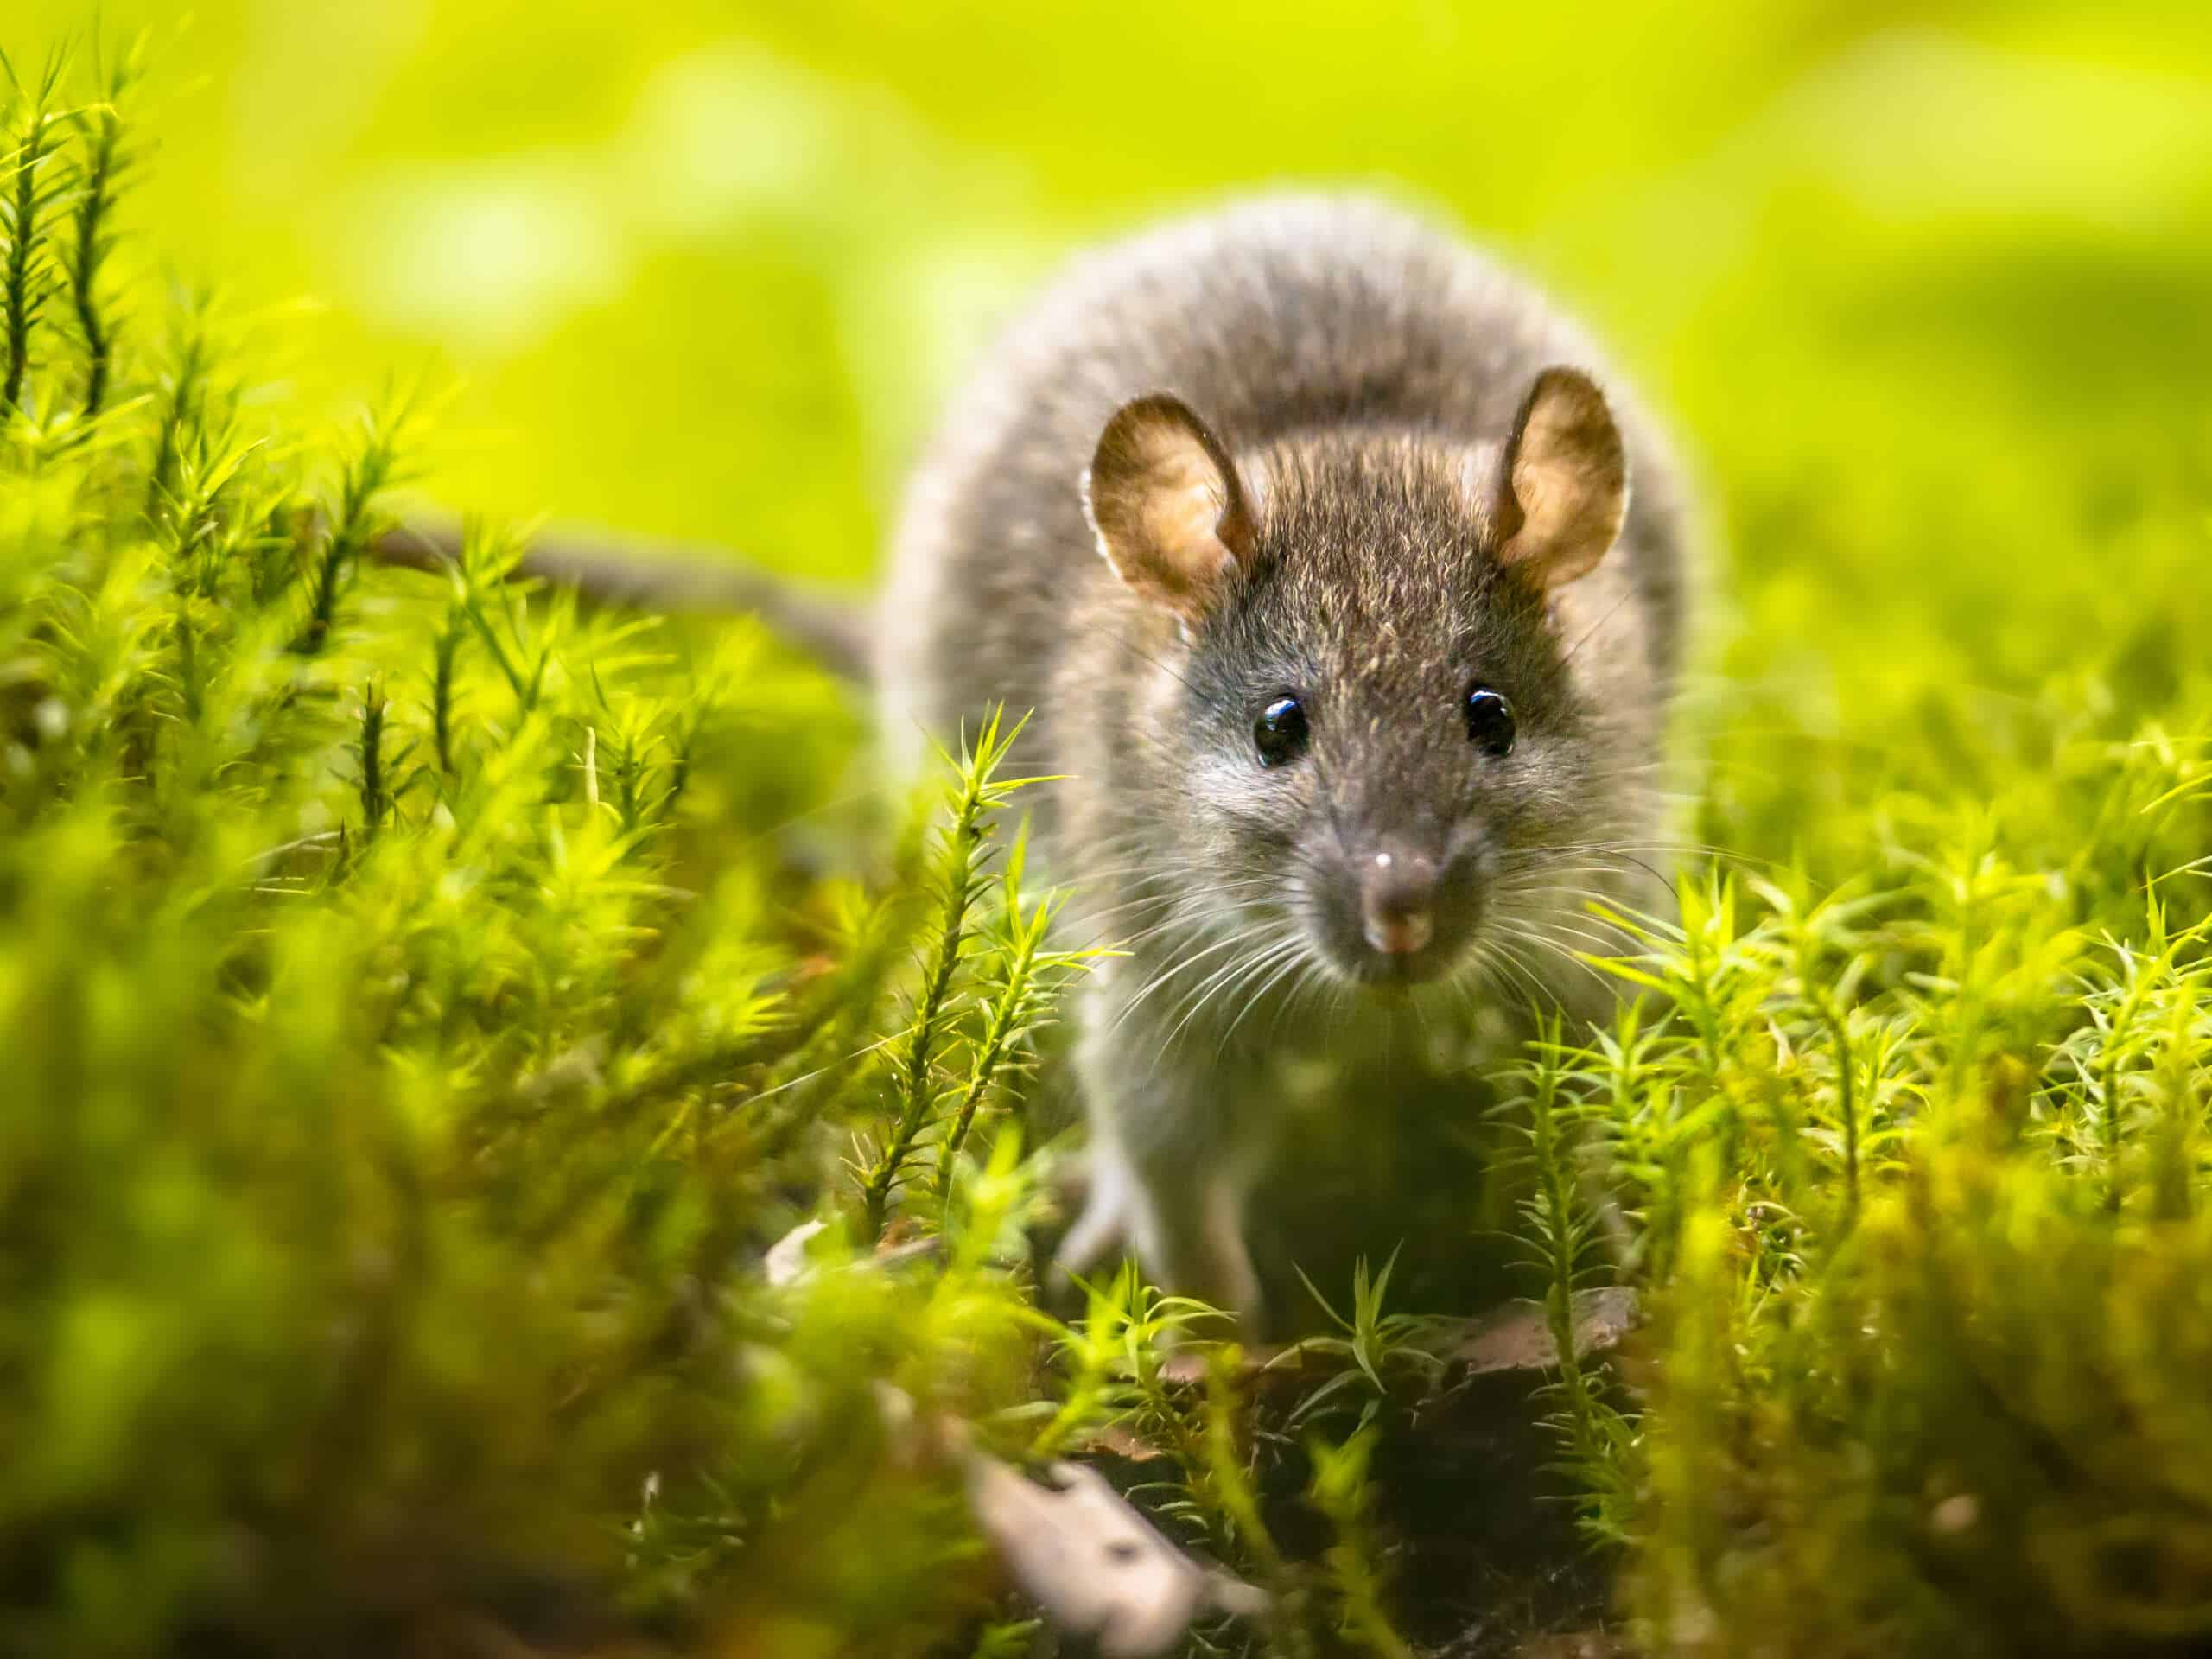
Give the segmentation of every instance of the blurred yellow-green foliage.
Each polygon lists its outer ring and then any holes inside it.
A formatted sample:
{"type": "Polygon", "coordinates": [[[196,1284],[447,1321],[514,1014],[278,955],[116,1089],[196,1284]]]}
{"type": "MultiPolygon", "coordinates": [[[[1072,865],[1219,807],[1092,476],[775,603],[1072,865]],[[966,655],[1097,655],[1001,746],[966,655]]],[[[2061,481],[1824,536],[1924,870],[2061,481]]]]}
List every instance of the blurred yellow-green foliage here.
{"type": "MultiPolygon", "coordinates": [[[[357,396],[396,363],[435,362],[464,379],[435,485],[449,499],[727,543],[778,567],[861,575],[934,404],[1000,313],[1071,245],[1166,207],[1270,181],[1369,181],[1438,202],[1586,311],[1692,440],[1759,588],[1782,587],[1768,618],[1817,654],[1840,607],[1903,660],[1932,650],[1982,677],[2038,666],[2120,559],[2043,572],[2053,631],[1961,647],[1948,619],[2022,579],[2008,530],[2063,516],[2097,539],[2203,484],[2212,355],[2212,30],[2198,5],[1725,3],[1535,7],[1389,0],[1369,5],[787,3],[609,5],[599,0],[200,0],[181,24],[172,4],[109,0],[109,26],[154,25],[166,65],[150,111],[162,162],[135,209],[149,249],[256,303],[312,303],[317,323],[284,336],[309,399],[357,396]],[[2057,474],[2097,480],[2087,499],[2052,499],[2057,474]]],[[[33,0],[11,33],[37,41],[85,18],[69,0],[33,0]]]]}

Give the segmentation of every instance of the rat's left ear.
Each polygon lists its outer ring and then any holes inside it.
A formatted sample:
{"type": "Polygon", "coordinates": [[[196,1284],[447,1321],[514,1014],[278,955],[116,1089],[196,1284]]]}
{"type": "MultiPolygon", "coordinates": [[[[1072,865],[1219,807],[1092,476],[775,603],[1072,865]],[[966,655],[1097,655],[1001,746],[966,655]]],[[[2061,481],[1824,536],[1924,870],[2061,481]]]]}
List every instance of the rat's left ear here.
{"type": "Polygon", "coordinates": [[[1528,570],[1546,590],[1576,580],[1594,569],[1613,544],[1624,524],[1629,496],[1627,462],[1622,439],[1601,392],[1590,377],[1575,369],[1555,365],[1539,373],[1525,398],[1501,458],[1488,503],[1497,554],[1501,562],[1528,570]]]}

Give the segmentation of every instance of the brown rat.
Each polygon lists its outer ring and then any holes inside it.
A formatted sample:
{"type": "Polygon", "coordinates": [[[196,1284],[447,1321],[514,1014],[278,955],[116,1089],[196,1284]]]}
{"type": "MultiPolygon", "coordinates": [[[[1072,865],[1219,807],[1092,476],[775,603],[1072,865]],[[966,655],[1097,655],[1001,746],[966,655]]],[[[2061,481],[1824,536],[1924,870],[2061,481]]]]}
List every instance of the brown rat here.
{"type": "Polygon", "coordinates": [[[1267,198],[1165,226],[1081,260],[1011,328],[951,412],[912,485],[877,627],[886,734],[971,731],[991,704],[1035,711],[1014,765],[1065,779],[1039,797],[1037,827],[1052,878],[1071,887],[1073,925],[1124,947],[1083,989],[1076,1053],[1093,1143],[1093,1198],[1062,1253],[1077,1268],[1123,1239],[1162,1284],[1261,1318],[1247,1212],[1298,1173],[1270,1163],[1288,1113],[1371,1113],[1407,1068],[1457,1063],[1434,1036],[1545,997],[1594,1014],[1605,1005],[1598,978],[1569,955],[1590,934],[1589,895],[1652,902],[1642,852],[1662,826],[1659,766],[1681,632],[1682,542],[1675,466],[1577,328],[1481,253],[1399,210],[1363,200],[1267,198]]]}

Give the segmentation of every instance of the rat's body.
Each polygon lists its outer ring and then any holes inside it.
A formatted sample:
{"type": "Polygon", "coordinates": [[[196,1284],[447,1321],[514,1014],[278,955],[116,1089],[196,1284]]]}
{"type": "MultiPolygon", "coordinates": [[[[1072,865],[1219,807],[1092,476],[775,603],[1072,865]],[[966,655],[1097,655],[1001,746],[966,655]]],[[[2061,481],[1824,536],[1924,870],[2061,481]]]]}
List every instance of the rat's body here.
{"type": "Polygon", "coordinates": [[[1034,711],[1013,770],[1065,777],[1034,801],[1050,877],[1072,888],[1075,925],[1128,950],[1091,976],[1082,994],[1077,1054],[1094,1144],[1094,1198],[1065,1253],[1080,1262],[1122,1236],[1163,1283],[1256,1315],[1260,1292],[1246,1241],[1247,1205],[1267,1192],[1276,1131],[1289,1111],[1370,1112],[1449,1039],[1458,1014],[1526,1007],[1530,988],[1590,1013],[1603,1006],[1595,976],[1565,955],[1593,929],[1584,900],[1593,891],[1648,903],[1639,858],[1661,828],[1658,764],[1681,632],[1681,539],[1672,462],[1601,372],[1585,336],[1483,257],[1438,231],[1374,203],[1267,199],[1157,231],[1084,260],[1014,327],[954,410],[912,489],[879,627],[887,733],[970,733],[991,704],[1034,711]]]}

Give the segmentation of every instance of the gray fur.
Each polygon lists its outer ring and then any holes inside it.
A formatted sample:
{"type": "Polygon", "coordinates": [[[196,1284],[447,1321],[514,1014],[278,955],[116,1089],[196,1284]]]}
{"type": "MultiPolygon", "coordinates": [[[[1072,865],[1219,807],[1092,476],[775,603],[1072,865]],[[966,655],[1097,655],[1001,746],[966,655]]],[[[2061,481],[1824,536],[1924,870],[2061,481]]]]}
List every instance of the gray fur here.
{"type": "Polygon", "coordinates": [[[886,736],[971,730],[989,704],[1036,711],[1015,766],[1068,776],[1036,802],[1046,868],[1075,889],[1074,925],[1129,947],[1085,986],[1077,1048],[1096,1166],[1095,1197],[1067,1251],[1081,1258],[1124,1236],[1164,1283],[1260,1316],[1244,1215],[1255,1190],[1297,1175],[1269,1166],[1275,1124],[1293,1109],[1355,1111],[1414,1047],[1406,1033],[1448,1014],[1489,1024],[1537,989],[1588,1014],[1600,1010],[1587,969],[1523,935],[1576,945],[1590,889],[1650,903],[1638,858],[1663,825],[1656,770],[1681,645],[1682,575],[1676,467],[1580,330],[1478,251],[1395,208],[1358,200],[1268,198],[1165,226],[1079,260],[1009,332],[954,407],[912,486],[878,629],[886,736]],[[1190,405],[1232,456],[1255,521],[1256,550],[1230,598],[1187,630],[1122,586],[1085,522],[1082,479],[1104,426],[1122,404],[1164,391],[1190,405]],[[1497,558],[1483,493],[1530,385],[1551,365],[1583,368],[1601,385],[1628,451],[1630,505],[1619,541],[1591,574],[1548,594],[1497,558]],[[1359,872],[1390,849],[1444,869],[1437,912],[1451,970],[1411,992],[1362,983],[1354,910],[1359,872]],[[1291,688],[1308,698],[1314,747],[1298,765],[1262,770],[1250,743],[1254,706],[1291,688]],[[1476,680],[1511,696],[1522,735],[1503,760],[1471,746],[1460,709],[1476,680]]]}

